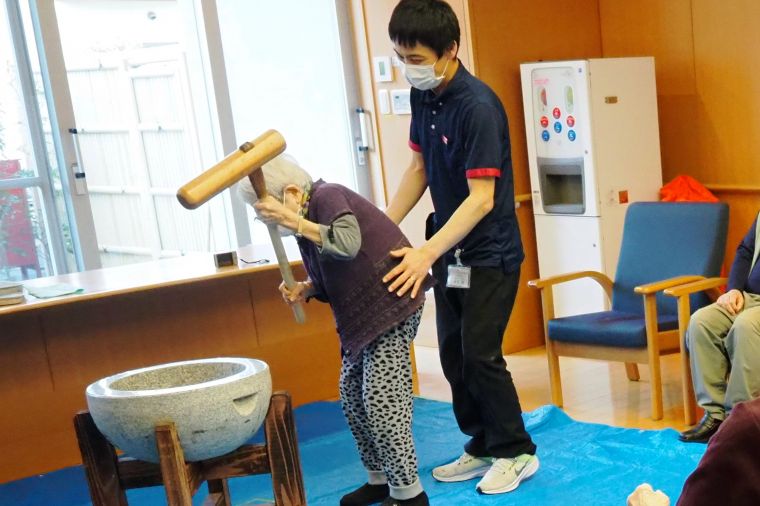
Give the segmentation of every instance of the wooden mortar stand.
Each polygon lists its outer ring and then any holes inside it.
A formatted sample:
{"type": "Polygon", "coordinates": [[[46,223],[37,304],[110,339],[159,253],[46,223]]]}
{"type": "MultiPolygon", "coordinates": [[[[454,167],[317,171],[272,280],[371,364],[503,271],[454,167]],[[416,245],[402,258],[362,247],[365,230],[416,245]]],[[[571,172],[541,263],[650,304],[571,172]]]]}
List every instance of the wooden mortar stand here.
{"type": "Polygon", "coordinates": [[[74,416],[74,424],[91,495],[93,506],[128,506],[125,490],[164,485],[169,506],[192,506],[192,497],[204,482],[208,482],[209,494],[203,506],[232,506],[227,479],[259,474],[271,474],[275,506],[297,506],[306,505],[303,481],[290,396],[285,392],[272,393],[269,409],[264,424],[266,444],[262,445],[245,445],[225,455],[196,462],[186,462],[173,422],[156,426],[156,441],[161,464],[150,463],[126,457],[118,457],[114,448],[97,428],[89,412],[83,411],[74,416]]]}

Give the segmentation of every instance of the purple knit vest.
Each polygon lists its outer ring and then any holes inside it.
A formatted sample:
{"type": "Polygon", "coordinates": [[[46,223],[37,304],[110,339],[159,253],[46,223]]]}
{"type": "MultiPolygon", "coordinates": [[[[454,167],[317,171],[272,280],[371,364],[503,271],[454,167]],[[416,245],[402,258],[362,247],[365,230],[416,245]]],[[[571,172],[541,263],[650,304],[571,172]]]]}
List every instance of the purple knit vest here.
{"type": "MultiPolygon", "coordinates": [[[[414,300],[407,294],[403,298],[387,291],[387,284],[382,283],[382,277],[400,261],[391,257],[389,251],[411,245],[399,228],[386,215],[367,200],[344,186],[318,180],[312,187],[306,219],[313,222],[329,226],[336,218],[349,213],[354,215],[359,225],[362,241],[360,249],[355,258],[348,260],[339,260],[320,255],[315,244],[303,238],[297,240],[306,270],[315,287],[315,298],[331,305],[343,351],[351,361],[358,360],[363,349],[374,340],[413,314],[424,303],[424,292],[419,292],[414,300]]],[[[428,275],[424,289],[431,287],[434,281],[428,275]]]]}

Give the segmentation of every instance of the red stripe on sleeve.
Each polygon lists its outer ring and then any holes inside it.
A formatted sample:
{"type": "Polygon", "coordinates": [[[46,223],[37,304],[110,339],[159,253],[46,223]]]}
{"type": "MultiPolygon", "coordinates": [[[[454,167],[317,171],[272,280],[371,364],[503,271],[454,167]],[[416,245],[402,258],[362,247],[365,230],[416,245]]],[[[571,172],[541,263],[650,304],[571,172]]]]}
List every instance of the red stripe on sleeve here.
{"type": "Polygon", "coordinates": [[[414,151],[416,152],[420,152],[422,151],[421,147],[417,144],[410,140],[408,142],[409,147],[414,151]]]}
{"type": "Polygon", "coordinates": [[[468,169],[466,172],[466,178],[491,177],[501,177],[501,170],[497,168],[476,168],[474,169],[468,169]]]}

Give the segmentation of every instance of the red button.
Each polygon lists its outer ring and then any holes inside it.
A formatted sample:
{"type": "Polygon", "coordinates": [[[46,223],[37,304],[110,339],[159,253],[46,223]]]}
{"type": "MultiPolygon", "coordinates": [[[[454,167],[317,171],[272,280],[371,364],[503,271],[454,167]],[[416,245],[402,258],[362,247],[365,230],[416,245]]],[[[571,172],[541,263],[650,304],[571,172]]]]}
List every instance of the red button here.
{"type": "Polygon", "coordinates": [[[569,127],[573,127],[575,124],[575,120],[573,116],[568,116],[566,120],[569,127]]]}
{"type": "Polygon", "coordinates": [[[548,126],[549,122],[548,118],[546,116],[542,116],[540,120],[540,125],[545,128],[548,126]]]}
{"type": "Polygon", "coordinates": [[[553,110],[553,116],[555,119],[559,119],[561,115],[561,112],[559,108],[557,107],[556,106],[553,110]]]}

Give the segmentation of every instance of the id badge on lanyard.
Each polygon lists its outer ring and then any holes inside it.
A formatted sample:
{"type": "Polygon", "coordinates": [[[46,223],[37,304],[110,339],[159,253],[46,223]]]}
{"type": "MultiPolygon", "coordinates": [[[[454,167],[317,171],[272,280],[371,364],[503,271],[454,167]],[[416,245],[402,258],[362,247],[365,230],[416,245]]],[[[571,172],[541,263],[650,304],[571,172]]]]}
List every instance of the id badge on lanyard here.
{"type": "Polygon", "coordinates": [[[448,265],[448,273],[446,286],[450,288],[469,289],[470,285],[471,268],[462,264],[460,257],[461,257],[461,248],[457,248],[455,251],[456,264],[448,265]]]}

